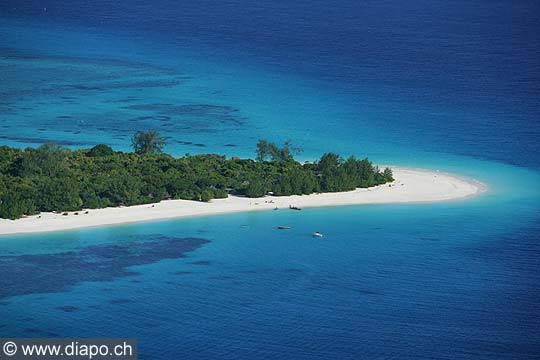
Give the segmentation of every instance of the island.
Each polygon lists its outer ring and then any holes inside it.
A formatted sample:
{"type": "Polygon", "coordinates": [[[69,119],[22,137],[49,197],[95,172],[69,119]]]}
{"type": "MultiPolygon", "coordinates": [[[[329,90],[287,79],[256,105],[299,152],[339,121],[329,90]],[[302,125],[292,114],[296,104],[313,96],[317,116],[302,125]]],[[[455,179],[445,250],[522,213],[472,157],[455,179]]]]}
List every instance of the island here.
{"type": "Polygon", "coordinates": [[[0,146],[0,235],[22,233],[54,231],[134,222],[247,211],[361,204],[441,201],[467,197],[484,190],[479,182],[434,171],[388,167],[382,170],[366,158],[361,160],[352,156],[346,159],[334,153],[327,153],[314,162],[297,162],[293,155],[301,151],[287,142],[282,147],[262,139],[257,145],[255,160],[211,154],[175,157],[162,152],[166,141],[156,132],[139,132],[132,137],[133,152],[119,152],[104,144],[99,144],[89,149],[73,150],[54,144],[45,144],[37,148],[18,149],[5,146],[0,146]]]}

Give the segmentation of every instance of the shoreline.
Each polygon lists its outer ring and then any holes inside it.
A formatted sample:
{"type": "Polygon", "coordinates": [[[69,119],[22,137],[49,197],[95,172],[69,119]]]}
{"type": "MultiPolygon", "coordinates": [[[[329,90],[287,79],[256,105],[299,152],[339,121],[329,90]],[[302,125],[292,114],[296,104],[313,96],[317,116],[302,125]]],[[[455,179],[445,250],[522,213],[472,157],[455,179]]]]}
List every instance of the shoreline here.
{"type": "Polygon", "coordinates": [[[80,229],[152,221],[253,211],[273,210],[275,208],[288,210],[289,206],[296,206],[301,208],[372,204],[440,202],[467,198],[486,191],[487,187],[479,181],[433,170],[391,167],[394,173],[395,182],[370,188],[358,189],[346,192],[312,194],[308,195],[276,196],[266,196],[262,198],[248,198],[230,195],[227,199],[215,199],[208,203],[189,200],[165,200],[158,203],[121,207],[82,210],[77,212],[69,212],[66,217],[60,213],[43,213],[14,220],[0,219],[0,236],[7,235],[39,233],[80,229]]]}

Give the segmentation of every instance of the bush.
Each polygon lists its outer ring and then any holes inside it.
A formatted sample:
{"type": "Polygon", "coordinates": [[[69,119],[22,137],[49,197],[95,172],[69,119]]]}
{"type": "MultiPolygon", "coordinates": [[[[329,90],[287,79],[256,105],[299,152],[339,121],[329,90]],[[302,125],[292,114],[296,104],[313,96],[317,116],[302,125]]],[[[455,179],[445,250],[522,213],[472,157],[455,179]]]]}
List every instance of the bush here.
{"type": "Polygon", "coordinates": [[[214,198],[219,199],[223,199],[228,197],[228,195],[226,191],[222,189],[214,189],[213,192],[214,198]]]}
{"type": "Polygon", "coordinates": [[[30,215],[36,213],[37,211],[36,207],[33,201],[28,199],[21,199],[16,197],[4,196],[0,205],[0,218],[11,219],[13,220],[21,217],[25,215],[30,215]]]}
{"type": "Polygon", "coordinates": [[[245,195],[248,197],[256,198],[265,196],[267,192],[263,182],[258,179],[252,179],[247,186],[245,190],[245,195]]]}
{"type": "Polygon", "coordinates": [[[213,195],[214,195],[212,191],[210,190],[204,190],[200,195],[200,201],[204,202],[208,202],[213,199],[213,195]]]}

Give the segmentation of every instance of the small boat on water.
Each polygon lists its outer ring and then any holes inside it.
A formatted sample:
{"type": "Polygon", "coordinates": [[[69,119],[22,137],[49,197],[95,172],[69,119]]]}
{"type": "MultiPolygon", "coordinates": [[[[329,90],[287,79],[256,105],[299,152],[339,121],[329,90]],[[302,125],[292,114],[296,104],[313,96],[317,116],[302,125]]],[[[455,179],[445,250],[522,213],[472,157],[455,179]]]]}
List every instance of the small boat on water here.
{"type": "Polygon", "coordinates": [[[317,231],[312,234],[314,237],[320,237],[320,238],[324,237],[324,234],[320,232],[317,231]]]}
{"type": "Polygon", "coordinates": [[[297,210],[298,211],[303,210],[301,208],[294,206],[289,206],[289,209],[293,210],[297,210]]]}
{"type": "Polygon", "coordinates": [[[281,229],[291,229],[291,227],[289,226],[279,226],[276,228],[281,229]]]}

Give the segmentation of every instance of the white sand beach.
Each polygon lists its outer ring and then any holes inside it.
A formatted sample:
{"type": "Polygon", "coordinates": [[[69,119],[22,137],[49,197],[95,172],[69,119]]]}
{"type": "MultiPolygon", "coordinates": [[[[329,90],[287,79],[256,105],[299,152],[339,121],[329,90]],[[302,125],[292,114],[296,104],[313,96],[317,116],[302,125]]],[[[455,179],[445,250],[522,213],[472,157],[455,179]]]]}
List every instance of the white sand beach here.
{"type": "Polygon", "coordinates": [[[44,213],[15,220],[0,219],[0,235],[47,232],[67,230],[91,227],[187,217],[251,211],[271,210],[275,208],[288,209],[290,205],[302,208],[363,204],[433,202],[467,198],[485,190],[485,186],[479,182],[436,171],[391,167],[394,173],[394,183],[366,189],[359,189],[347,192],[278,197],[268,196],[256,199],[232,196],[226,199],[217,199],[207,203],[185,200],[167,200],[160,203],[123,207],[83,210],[76,215],[74,211],[66,215],[55,213],[44,213]]]}

